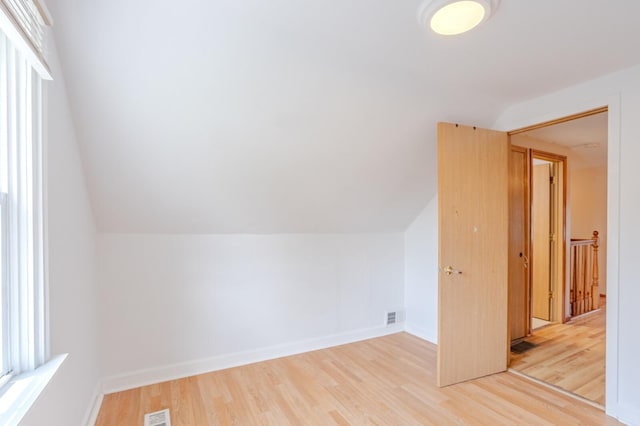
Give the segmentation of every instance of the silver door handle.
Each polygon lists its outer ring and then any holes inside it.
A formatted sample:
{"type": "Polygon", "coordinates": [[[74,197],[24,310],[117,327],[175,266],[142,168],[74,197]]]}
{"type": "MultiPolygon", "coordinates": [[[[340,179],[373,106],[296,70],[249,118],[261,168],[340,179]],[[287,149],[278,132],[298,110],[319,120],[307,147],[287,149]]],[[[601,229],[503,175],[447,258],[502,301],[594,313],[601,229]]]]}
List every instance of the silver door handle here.
{"type": "Polygon", "coordinates": [[[446,266],[448,267],[444,268],[444,272],[448,275],[457,274],[462,274],[462,271],[454,269],[452,266],[446,266]]]}

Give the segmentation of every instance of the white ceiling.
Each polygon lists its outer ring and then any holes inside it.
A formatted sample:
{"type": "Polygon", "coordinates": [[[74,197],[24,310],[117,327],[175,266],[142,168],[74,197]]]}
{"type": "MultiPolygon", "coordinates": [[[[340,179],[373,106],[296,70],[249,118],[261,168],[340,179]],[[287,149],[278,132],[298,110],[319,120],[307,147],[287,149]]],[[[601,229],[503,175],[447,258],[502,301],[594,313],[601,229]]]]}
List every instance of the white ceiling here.
{"type": "Polygon", "coordinates": [[[107,232],[198,233],[357,232],[404,230],[436,192],[436,121],[452,121],[489,127],[506,106],[640,62],[639,1],[553,0],[520,1],[503,0],[495,16],[476,30],[450,39],[423,31],[417,23],[418,0],[395,1],[367,0],[304,2],[293,0],[182,0],[47,0],[56,20],[55,34],[69,94],[98,229],[107,232]]]}

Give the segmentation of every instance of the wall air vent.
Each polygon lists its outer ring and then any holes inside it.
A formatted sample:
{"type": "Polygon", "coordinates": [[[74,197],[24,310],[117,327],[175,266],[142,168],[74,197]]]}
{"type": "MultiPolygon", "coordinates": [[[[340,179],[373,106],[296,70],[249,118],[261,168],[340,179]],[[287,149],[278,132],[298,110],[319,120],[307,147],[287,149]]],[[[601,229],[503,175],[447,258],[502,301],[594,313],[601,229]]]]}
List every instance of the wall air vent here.
{"type": "Polygon", "coordinates": [[[396,308],[398,309],[393,309],[385,312],[385,317],[384,321],[386,326],[390,326],[401,323],[405,322],[405,314],[404,309],[400,308],[396,308]]]}
{"type": "Polygon", "coordinates": [[[159,411],[145,414],[144,419],[144,426],[171,426],[169,409],[159,411]]]}

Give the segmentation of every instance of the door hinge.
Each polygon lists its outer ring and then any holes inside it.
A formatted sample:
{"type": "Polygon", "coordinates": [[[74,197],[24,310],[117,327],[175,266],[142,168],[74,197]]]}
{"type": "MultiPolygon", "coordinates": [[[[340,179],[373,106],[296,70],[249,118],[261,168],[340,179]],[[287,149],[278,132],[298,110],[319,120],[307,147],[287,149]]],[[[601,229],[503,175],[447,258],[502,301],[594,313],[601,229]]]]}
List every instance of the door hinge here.
{"type": "Polygon", "coordinates": [[[556,183],[556,179],[555,176],[550,176],[550,185],[554,185],[556,183]]]}

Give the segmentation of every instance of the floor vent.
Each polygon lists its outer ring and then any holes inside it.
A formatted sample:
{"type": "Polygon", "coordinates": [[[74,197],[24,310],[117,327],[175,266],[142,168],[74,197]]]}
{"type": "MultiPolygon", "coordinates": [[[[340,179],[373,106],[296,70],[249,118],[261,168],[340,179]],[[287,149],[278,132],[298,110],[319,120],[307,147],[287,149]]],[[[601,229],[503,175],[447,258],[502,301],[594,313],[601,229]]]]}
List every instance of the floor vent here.
{"type": "Polygon", "coordinates": [[[527,351],[536,347],[537,347],[537,345],[523,340],[518,343],[511,345],[510,349],[512,353],[521,354],[527,351]]]}
{"type": "Polygon", "coordinates": [[[171,426],[170,418],[169,409],[163,410],[151,413],[145,414],[144,419],[144,426],[171,426]]]}
{"type": "Polygon", "coordinates": [[[391,312],[387,312],[386,323],[386,325],[391,325],[396,323],[398,319],[398,316],[396,311],[389,311],[391,312]]]}

